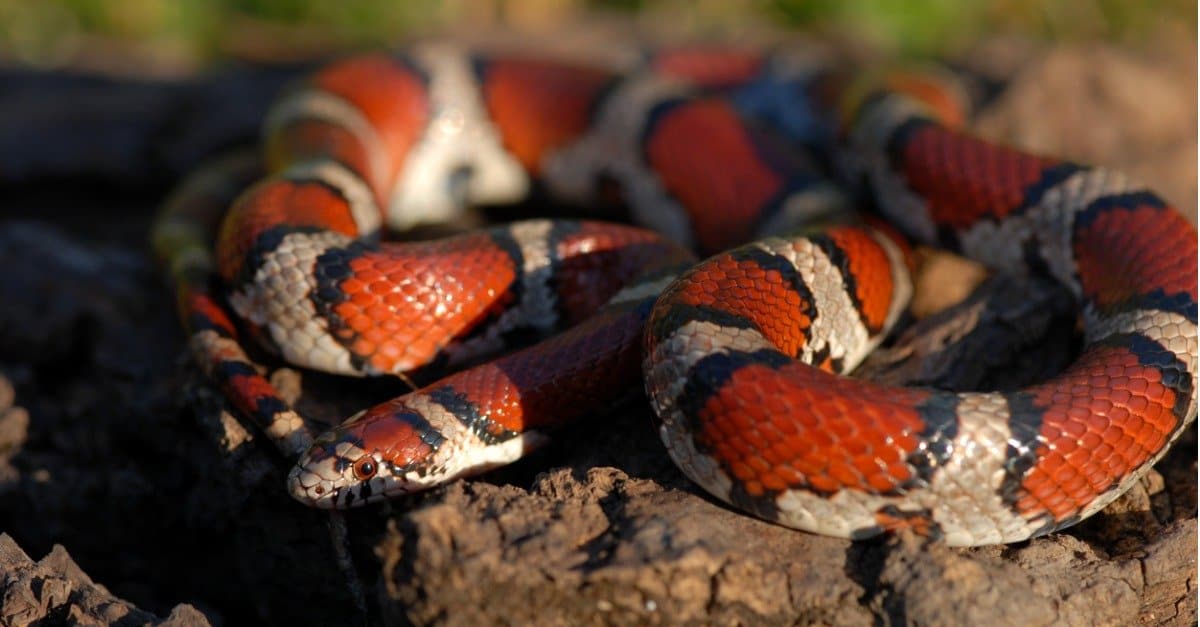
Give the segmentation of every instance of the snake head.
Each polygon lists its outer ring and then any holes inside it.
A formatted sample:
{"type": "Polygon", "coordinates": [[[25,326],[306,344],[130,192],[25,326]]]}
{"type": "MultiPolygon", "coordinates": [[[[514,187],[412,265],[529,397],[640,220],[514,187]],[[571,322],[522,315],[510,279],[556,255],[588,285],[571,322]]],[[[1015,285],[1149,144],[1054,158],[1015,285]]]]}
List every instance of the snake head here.
{"type": "Polygon", "coordinates": [[[444,481],[437,462],[445,438],[416,412],[387,403],[355,417],[318,437],[299,459],[289,475],[288,486],[292,496],[305,504],[323,509],[348,508],[430,488],[444,481]]]}

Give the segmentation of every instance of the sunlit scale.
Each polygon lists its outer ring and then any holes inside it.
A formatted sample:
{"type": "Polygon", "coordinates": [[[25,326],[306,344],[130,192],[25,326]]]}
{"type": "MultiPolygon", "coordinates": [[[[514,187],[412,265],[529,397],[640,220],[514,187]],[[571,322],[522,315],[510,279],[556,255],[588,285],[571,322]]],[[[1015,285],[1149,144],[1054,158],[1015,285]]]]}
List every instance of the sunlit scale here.
{"type": "Polygon", "coordinates": [[[165,210],[154,239],[179,284],[181,310],[199,364],[289,456],[305,450],[288,478],[292,496],[318,508],[350,507],[420,490],[511,462],[547,441],[546,433],[644,384],[669,457],[713,495],[755,515],[805,530],[855,539],[905,527],[960,545],[1012,542],[1053,531],[1093,514],[1145,473],[1196,416],[1196,230],[1165,202],[1119,175],[988,144],[963,133],[955,92],[911,73],[883,79],[889,91],[853,87],[841,114],[846,128],[795,138],[745,111],[819,111],[801,77],[812,61],[703,47],[658,51],[637,62],[591,65],[523,55],[475,55],[451,45],[429,43],[401,57],[366,55],[333,63],[285,94],[265,122],[267,177],[231,205],[218,232],[219,214],[234,195],[211,178],[165,210]],[[845,225],[800,234],[772,232],[805,216],[834,216],[849,203],[789,145],[838,135],[844,141],[835,158],[849,179],[866,181],[882,214],[919,240],[950,245],[992,267],[1014,272],[1046,271],[1079,297],[1087,343],[1078,361],[1052,381],[1003,395],[889,388],[843,377],[884,338],[908,305],[911,253],[890,231],[845,225]],[[250,360],[225,312],[208,291],[215,274],[226,284],[228,304],[254,336],[295,365],[351,375],[402,374],[430,364],[479,364],[369,410],[317,439],[250,360]],[[378,243],[381,222],[401,227],[456,217],[464,204],[520,201],[532,187],[573,202],[628,205],[628,215],[668,236],[606,223],[528,220],[432,242],[378,243]],[[669,238],[717,255],[699,265],[669,238]],[[511,350],[515,337],[543,341],[488,363],[487,357],[511,350]]]}

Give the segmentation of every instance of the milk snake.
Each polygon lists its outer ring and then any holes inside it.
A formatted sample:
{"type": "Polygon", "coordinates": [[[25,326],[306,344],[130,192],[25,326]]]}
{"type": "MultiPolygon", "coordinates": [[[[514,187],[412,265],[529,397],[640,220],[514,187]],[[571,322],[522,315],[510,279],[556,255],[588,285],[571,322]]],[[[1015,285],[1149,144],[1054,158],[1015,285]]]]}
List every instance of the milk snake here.
{"type": "Polygon", "coordinates": [[[288,483],[294,497],[319,508],[354,507],[509,463],[546,440],[546,430],[606,405],[619,393],[644,383],[669,455],[688,477],[719,498],[763,518],[821,534],[861,539],[905,525],[961,546],[1019,541],[1071,525],[1101,509],[1145,473],[1196,416],[1197,237],[1195,228],[1159,197],[1113,172],[1027,154],[966,135],[954,94],[932,78],[899,72],[844,82],[800,52],[759,53],[700,47],[645,52],[619,68],[519,54],[471,54],[452,45],[428,44],[403,54],[355,56],[324,67],[281,96],[264,129],[266,175],[227,209],[219,201],[255,166],[244,164],[193,179],[169,202],[155,228],[154,241],[175,281],[194,357],[240,411],[256,421],[287,455],[300,455],[288,483]],[[850,205],[869,205],[908,237],[954,250],[1003,271],[1045,273],[1067,286],[1079,302],[1086,340],[1079,359],[1054,379],[1013,393],[973,393],[887,387],[843,376],[883,339],[908,304],[911,256],[906,240],[879,220],[837,220],[850,205]],[[244,352],[244,334],[296,365],[346,375],[401,374],[421,367],[467,364],[469,368],[355,416],[316,439],[244,352]],[[395,229],[452,218],[463,205],[515,202],[532,191],[561,200],[618,205],[650,230],[601,222],[537,219],[427,242],[380,242],[384,219],[395,229]],[[861,183],[869,193],[851,203],[796,146],[827,156],[843,182],[861,183]],[[520,338],[549,338],[486,362],[520,338]],[[814,218],[834,218],[826,228],[795,231],[814,218]],[[690,250],[712,256],[696,266],[690,250]]]}

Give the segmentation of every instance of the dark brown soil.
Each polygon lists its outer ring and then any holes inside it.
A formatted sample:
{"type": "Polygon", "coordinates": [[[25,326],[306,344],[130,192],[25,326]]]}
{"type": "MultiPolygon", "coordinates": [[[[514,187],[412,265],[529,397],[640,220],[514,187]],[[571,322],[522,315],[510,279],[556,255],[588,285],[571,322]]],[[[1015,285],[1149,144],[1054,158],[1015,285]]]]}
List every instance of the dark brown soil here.
{"type": "MultiPolygon", "coordinates": [[[[0,175],[6,207],[0,229],[0,577],[0,624],[217,624],[225,622],[519,624],[972,624],[1187,625],[1196,623],[1196,434],[1194,426],[1149,477],[1099,515],[1066,532],[1010,546],[955,550],[910,535],[857,543],[800,533],[744,516],[708,498],[667,461],[640,397],[561,434],[557,446],[491,475],[346,515],[355,570],[365,590],[366,615],[356,608],[356,591],[337,565],[327,514],[302,507],[284,494],[284,461],[233,416],[187,361],[168,289],[147,254],[147,229],[157,201],[178,176],[217,151],[253,141],[263,110],[279,86],[303,68],[231,68],[194,81],[167,83],[14,72],[0,75],[0,175]]],[[[959,63],[977,75],[985,104],[976,127],[987,135],[1047,153],[1122,168],[1171,198],[1196,221],[1196,49],[1135,53],[1099,46],[1042,50],[1023,43],[992,42],[959,63]]],[[[980,368],[952,371],[907,360],[923,348],[898,348],[875,361],[872,376],[955,382],[967,386],[1013,385],[1061,366],[1072,350],[1073,324],[1052,287],[1010,285],[999,279],[978,295],[1017,308],[993,320],[995,329],[1037,323],[1040,334],[988,335],[978,342],[994,357],[980,368]]],[[[401,390],[390,383],[352,381],[283,369],[274,375],[282,386],[300,393],[303,411],[332,421],[401,390]]],[[[926,262],[916,311],[924,316],[966,296],[982,276],[976,267],[941,254],[926,262]]],[[[953,317],[925,323],[952,329],[953,317]]]]}

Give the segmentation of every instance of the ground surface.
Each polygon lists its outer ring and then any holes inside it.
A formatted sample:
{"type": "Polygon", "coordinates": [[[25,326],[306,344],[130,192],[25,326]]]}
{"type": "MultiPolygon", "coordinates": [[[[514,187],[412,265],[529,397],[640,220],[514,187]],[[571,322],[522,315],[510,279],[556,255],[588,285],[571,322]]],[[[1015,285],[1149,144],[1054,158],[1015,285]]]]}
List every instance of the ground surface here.
{"type": "MultiPolygon", "coordinates": [[[[330,624],[363,622],[331,548],[326,515],[298,505],[284,494],[282,460],[233,417],[188,363],[167,290],[147,254],[146,234],[155,204],[172,180],[212,152],[254,139],[255,125],[272,95],[298,68],[234,69],[196,81],[161,83],[22,73],[0,74],[0,177],[5,205],[0,244],[0,623],[54,622],[215,624],[252,619],[330,624]]],[[[347,516],[353,555],[371,622],[470,624],[488,623],[955,624],[1187,625],[1196,623],[1196,428],[1126,497],[1072,530],[1012,546],[959,550],[907,536],[856,543],[798,533],[738,514],[704,496],[665,459],[639,398],[561,436],[560,445],[489,476],[347,516]]],[[[1040,151],[1124,169],[1159,190],[1196,221],[1195,43],[1135,54],[1100,46],[1048,50],[997,40],[959,62],[978,76],[985,103],[976,127],[987,135],[1040,151]]],[[[341,380],[281,368],[276,381],[299,395],[302,410],[331,421],[400,391],[392,384],[341,380]]],[[[942,256],[926,265],[920,313],[966,296],[979,270],[942,256]]],[[[1012,384],[1058,366],[1071,344],[1026,337],[1011,340],[1041,346],[1038,360],[1003,359],[978,374],[975,385],[1012,384]]],[[[1054,302],[1054,294],[1035,287],[997,297],[1020,303],[1024,294],[1054,302]]],[[[1044,335],[1071,336],[1053,322],[1041,320],[1044,335]]]]}

